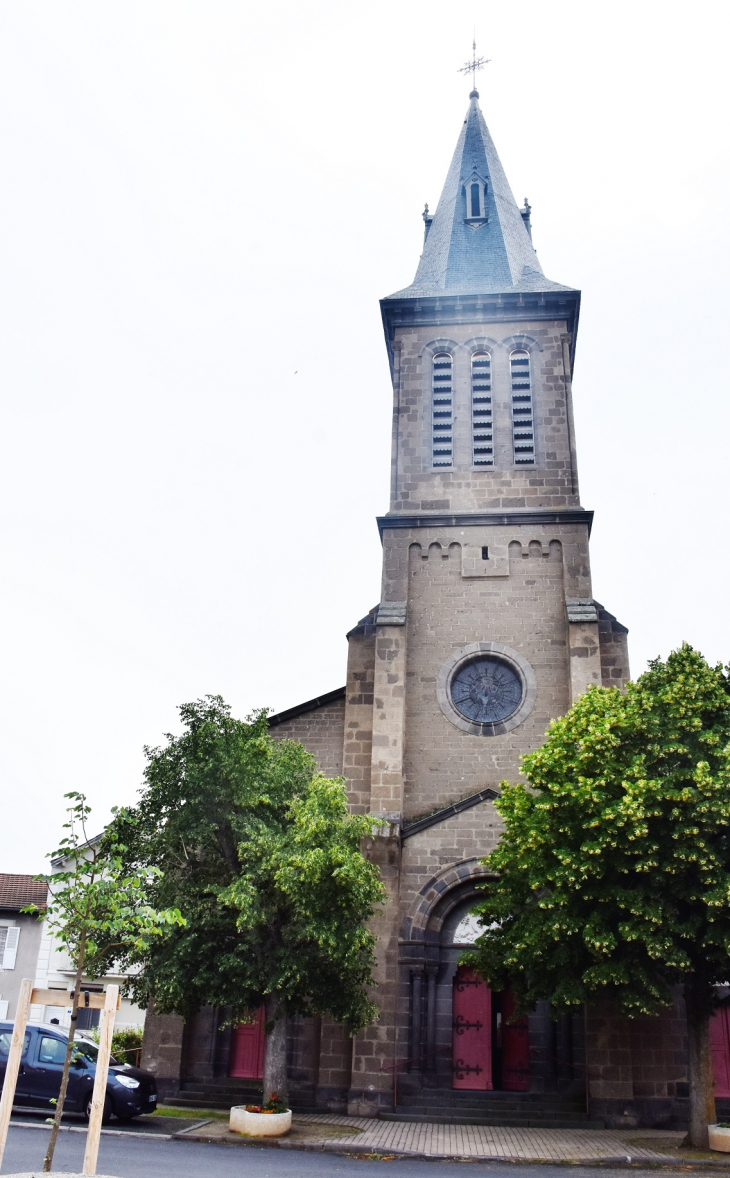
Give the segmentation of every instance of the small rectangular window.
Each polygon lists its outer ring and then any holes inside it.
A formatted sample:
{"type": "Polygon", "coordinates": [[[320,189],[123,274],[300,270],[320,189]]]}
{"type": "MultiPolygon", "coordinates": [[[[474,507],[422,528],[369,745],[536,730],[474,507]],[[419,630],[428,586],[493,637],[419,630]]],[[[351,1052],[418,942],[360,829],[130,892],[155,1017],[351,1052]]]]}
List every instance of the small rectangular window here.
{"type": "Polygon", "coordinates": [[[487,546],[483,546],[481,550],[482,554],[482,560],[489,560],[489,550],[487,546]]]}

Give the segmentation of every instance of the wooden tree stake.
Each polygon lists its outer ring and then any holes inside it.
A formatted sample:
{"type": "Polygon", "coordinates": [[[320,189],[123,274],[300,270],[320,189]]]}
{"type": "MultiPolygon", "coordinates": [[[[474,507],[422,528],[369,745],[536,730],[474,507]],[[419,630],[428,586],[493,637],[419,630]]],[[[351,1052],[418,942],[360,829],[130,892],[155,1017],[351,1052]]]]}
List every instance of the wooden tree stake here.
{"type": "Polygon", "coordinates": [[[33,979],[24,979],[21,984],[7,1064],[0,1106],[0,1167],[2,1162],[14,1099],[19,1068],[22,1055],[33,987],[33,979]]]}
{"type": "Polygon", "coordinates": [[[105,1002],[101,1018],[99,1046],[85,1154],[82,1173],[86,1175],[95,1175],[97,1163],[103,1114],[106,1097],[107,1082],[116,1010],[118,1005],[119,987],[115,985],[108,985],[105,996],[105,1002]]]}

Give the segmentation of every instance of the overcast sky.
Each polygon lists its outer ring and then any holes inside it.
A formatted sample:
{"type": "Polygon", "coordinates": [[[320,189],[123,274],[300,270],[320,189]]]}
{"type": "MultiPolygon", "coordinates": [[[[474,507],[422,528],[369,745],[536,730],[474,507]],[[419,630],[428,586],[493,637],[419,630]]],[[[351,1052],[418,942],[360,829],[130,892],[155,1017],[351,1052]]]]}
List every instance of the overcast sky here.
{"type": "Polygon", "coordinates": [[[596,512],[592,549],[595,597],[629,626],[633,672],[687,638],[713,660],[730,661],[728,494],[728,4],[630,0],[408,0],[248,2],[244,0],[3,0],[0,10],[0,288],[2,627],[0,871],[36,871],[59,836],[66,790],[86,790],[99,827],[113,805],[133,801],[141,779],[144,747],[177,727],[177,705],[206,693],[221,693],[239,716],[262,704],[280,710],[344,684],[347,631],[379,598],[380,548],[374,516],[387,510],[391,393],[377,299],[411,282],[421,250],[423,202],[435,207],[468,103],[469,82],[455,72],[469,55],[474,24],[480,52],[493,60],[479,80],[483,108],[517,200],[531,199],[535,245],[547,276],[584,291],[574,387],[582,502],[596,512]]]}

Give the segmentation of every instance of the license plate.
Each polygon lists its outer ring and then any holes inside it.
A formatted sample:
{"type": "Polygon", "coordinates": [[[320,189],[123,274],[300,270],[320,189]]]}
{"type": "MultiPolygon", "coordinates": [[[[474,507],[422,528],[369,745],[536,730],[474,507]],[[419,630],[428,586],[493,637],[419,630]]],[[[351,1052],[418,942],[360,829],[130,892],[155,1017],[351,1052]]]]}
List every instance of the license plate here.
{"type": "Polygon", "coordinates": [[[156,1096],[152,1095],[148,1097],[148,1101],[151,1102],[156,1102],[157,1099],[156,1096]]]}

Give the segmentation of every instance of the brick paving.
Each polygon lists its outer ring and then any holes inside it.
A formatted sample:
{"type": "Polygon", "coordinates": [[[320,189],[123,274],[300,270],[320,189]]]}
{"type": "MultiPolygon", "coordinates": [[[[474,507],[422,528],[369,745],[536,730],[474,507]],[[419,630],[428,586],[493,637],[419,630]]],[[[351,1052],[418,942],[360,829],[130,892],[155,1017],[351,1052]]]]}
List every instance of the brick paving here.
{"type": "Polygon", "coordinates": [[[339,1125],[362,1130],[359,1136],[328,1137],[319,1142],[312,1138],[302,1147],[362,1153],[396,1154],[436,1158],[509,1159],[552,1161],[659,1160],[677,1159],[677,1149],[684,1136],[683,1132],[651,1130],[570,1130],[380,1121],[369,1118],[346,1117],[335,1114],[302,1114],[296,1116],[295,1123],[339,1125]],[[653,1149],[640,1144],[645,1139],[650,1139],[653,1149]]]}

